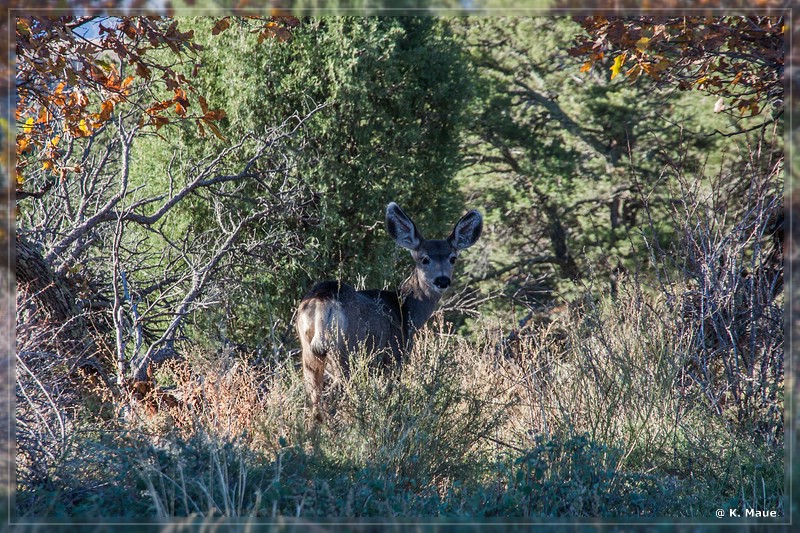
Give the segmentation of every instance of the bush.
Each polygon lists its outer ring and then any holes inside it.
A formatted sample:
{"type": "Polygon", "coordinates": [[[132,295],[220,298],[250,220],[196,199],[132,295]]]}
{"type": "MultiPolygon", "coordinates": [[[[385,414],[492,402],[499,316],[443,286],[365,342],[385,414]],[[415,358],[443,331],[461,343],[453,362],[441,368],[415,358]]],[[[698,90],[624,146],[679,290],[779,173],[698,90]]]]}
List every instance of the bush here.
{"type": "Polygon", "coordinates": [[[374,367],[363,354],[353,356],[350,378],[339,378],[325,393],[330,422],[317,430],[308,428],[301,372],[289,361],[266,372],[246,354],[194,352],[185,362],[163,368],[157,376],[178,404],[132,405],[125,420],[105,422],[101,429],[75,432],[63,454],[51,465],[49,477],[18,485],[18,512],[23,515],[180,516],[422,517],[711,516],[715,509],[740,506],[768,510],[783,509],[782,449],[741,434],[692,396],[681,396],[675,382],[678,338],[667,313],[657,325],[646,320],[663,310],[629,280],[622,284],[616,306],[604,297],[520,338],[514,357],[504,359],[496,329],[488,326],[474,343],[453,334],[439,321],[420,334],[404,368],[389,372],[374,367]]]}
{"type": "Polygon", "coordinates": [[[548,439],[537,437],[535,447],[521,455],[513,456],[498,464],[499,473],[504,476],[505,490],[499,494],[494,509],[487,509],[489,515],[533,517],[597,516],[608,517],[631,516],[679,516],[685,512],[684,500],[689,496],[683,483],[672,477],[659,478],[653,475],[626,471],[619,468],[623,461],[622,451],[592,441],[584,434],[548,439]]]}
{"type": "Polygon", "coordinates": [[[449,479],[468,479],[474,477],[485,457],[487,437],[493,436],[502,424],[507,402],[475,357],[486,349],[491,340],[488,336],[476,347],[471,347],[464,339],[449,332],[440,321],[415,336],[415,346],[401,369],[396,370],[395,375],[377,369],[364,358],[355,361],[355,370],[349,380],[344,380],[342,393],[335,403],[336,415],[331,439],[335,446],[346,443],[346,449],[358,450],[358,456],[347,459],[381,465],[387,471],[419,487],[437,484],[449,479]]]}

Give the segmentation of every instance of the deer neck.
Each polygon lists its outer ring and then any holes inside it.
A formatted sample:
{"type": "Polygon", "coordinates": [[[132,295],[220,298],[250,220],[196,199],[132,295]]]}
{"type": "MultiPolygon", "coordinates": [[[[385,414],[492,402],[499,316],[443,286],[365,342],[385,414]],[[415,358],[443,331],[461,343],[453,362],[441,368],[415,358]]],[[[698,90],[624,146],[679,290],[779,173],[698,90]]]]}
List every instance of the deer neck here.
{"type": "Polygon", "coordinates": [[[399,291],[403,316],[404,329],[410,334],[412,334],[423,326],[432,315],[441,297],[441,293],[435,290],[419,279],[416,269],[413,274],[403,282],[399,291]]]}

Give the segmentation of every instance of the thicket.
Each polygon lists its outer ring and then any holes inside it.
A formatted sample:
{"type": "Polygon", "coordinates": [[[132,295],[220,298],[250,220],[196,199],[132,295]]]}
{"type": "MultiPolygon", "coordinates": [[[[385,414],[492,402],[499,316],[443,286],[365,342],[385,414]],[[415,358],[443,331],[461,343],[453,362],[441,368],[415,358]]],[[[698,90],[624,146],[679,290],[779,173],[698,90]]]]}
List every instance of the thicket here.
{"type": "Polygon", "coordinates": [[[17,250],[17,517],[495,517],[654,516],[710,518],[719,507],[784,512],[783,133],[779,112],[743,119],[736,109],[721,113],[701,91],[674,91],[651,80],[612,80],[606,69],[580,70],[585,60],[568,52],[582,29],[568,18],[308,18],[270,26],[254,19],[177,19],[181,38],[203,46],[176,58],[171,47],[149,50],[148,57],[190,80],[205,120],[153,119],[185,102],[171,86],[144,79],[91,135],[74,134],[59,161],[82,168],[63,179],[39,160],[25,168],[24,185],[42,193],[20,196],[17,250]],[[352,354],[351,376],[330,382],[326,399],[332,417],[322,427],[310,427],[292,325],[292,309],[307,286],[326,277],[372,287],[395,284],[411,265],[385,235],[380,215],[389,200],[397,201],[431,234],[440,233],[467,207],[483,211],[487,222],[480,244],[466,253],[457,285],[397,373],[373,367],[365,354],[352,354]]]}
{"type": "MultiPolygon", "coordinates": [[[[283,149],[285,158],[291,153],[289,173],[301,181],[314,212],[291,227],[297,251],[272,260],[276,265],[266,265],[255,256],[215,282],[224,286],[219,307],[206,313],[198,332],[208,331],[219,321],[226,323],[225,341],[257,346],[269,333],[261,317],[269,316],[270,329],[287,324],[298,295],[307,291],[315,280],[340,278],[371,287],[403,280],[395,267],[398,255],[375,216],[392,200],[411,212],[419,214],[420,225],[438,233],[460,215],[462,200],[453,176],[461,161],[459,146],[466,104],[470,94],[469,67],[447,27],[432,18],[310,18],[293,31],[291,42],[256,40],[246,19],[237,19],[229,30],[213,36],[214,19],[204,18],[182,20],[182,27],[197,34],[197,42],[206,48],[197,59],[204,66],[192,81],[211,106],[226,109],[219,128],[226,139],[270,127],[297,113],[302,115],[323,106],[283,149]]],[[[228,141],[213,137],[202,139],[194,124],[185,124],[168,139],[155,138],[137,143],[132,156],[136,164],[132,179],[153,189],[164,189],[163,170],[173,160],[176,167],[188,166],[223,149],[228,141]]],[[[173,215],[176,233],[188,226],[205,227],[215,223],[206,201],[184,203],[173,215]]],[[[239,193],[245,202],[259,191],[245,189],[239,193]]]]}

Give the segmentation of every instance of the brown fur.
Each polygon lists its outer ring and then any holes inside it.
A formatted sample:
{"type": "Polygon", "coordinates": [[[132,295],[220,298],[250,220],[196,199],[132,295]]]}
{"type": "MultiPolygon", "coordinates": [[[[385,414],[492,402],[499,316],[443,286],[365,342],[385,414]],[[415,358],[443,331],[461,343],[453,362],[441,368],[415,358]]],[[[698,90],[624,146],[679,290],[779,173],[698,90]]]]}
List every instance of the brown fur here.
{"type": "Polygon", "coordinates": [[[412,221],[392,202],[387,208],[387,229],[396,242],[409,250],[416,262],[416,269],[397,291],[368,290],[357,291],[349,285],[336,281],[327,281],[316,284],[303,298],[298,307],[296,326],[301,345],[304,380],[311,400],[314,419],[323,420],[320,404],[325,370],[329,355],[334,354],[344,374],[348,373],[347,355],[362,347],[370,352],[384,352],[384,361],[399,364],[409,347],[415,331],[423,326],[433,313],[443,292],[450,284],[454,263],[459,251],[472,245],[480,235],[482,224],[481,215],[473,210],[461,219],[447,240],[424,240],[412,221]]]}

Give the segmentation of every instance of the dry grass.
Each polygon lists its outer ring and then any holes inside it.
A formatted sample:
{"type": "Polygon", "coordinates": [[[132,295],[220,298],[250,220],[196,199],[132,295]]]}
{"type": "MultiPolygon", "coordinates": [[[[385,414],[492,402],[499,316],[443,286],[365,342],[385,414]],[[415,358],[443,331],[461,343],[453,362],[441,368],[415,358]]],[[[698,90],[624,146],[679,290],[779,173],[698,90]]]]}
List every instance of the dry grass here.
{"type": "Polygon", "coordinates": [[[655,275],[620,277],[614,295],[587,292],[564,310],[513,332],[490,316],[475,320],[470,336],[457,335],[439,314],[419,335],[402,369],[386,370],[373,365],[370,354],[351,354],[350,375],[331,382],[323,399],[330,416],[321,428],[310,423],[299,364],[277,343],[269,366],[256,364],[256,356],[184,344],[182,360],[161,366],[155,376],[158,387],[138,399],[110,389],[94,406],[84,390],[63,385],[76,376],[62,371],[41,327],[21,321],[23,365],[18,365],[18,446],[18,513],[27,516],[250,516],[254,517],[463,516],[617,516],[646,515],[712,517],[715,509],[737,507],[784,513],[783,262],[776,228],[782,214],[774,189],[777,173],[747,185],[758,194],[728,221],[717,220],[713,190],[706,198],[686,182],[674,220],[677,242],[649,250],[655,275]]]}

